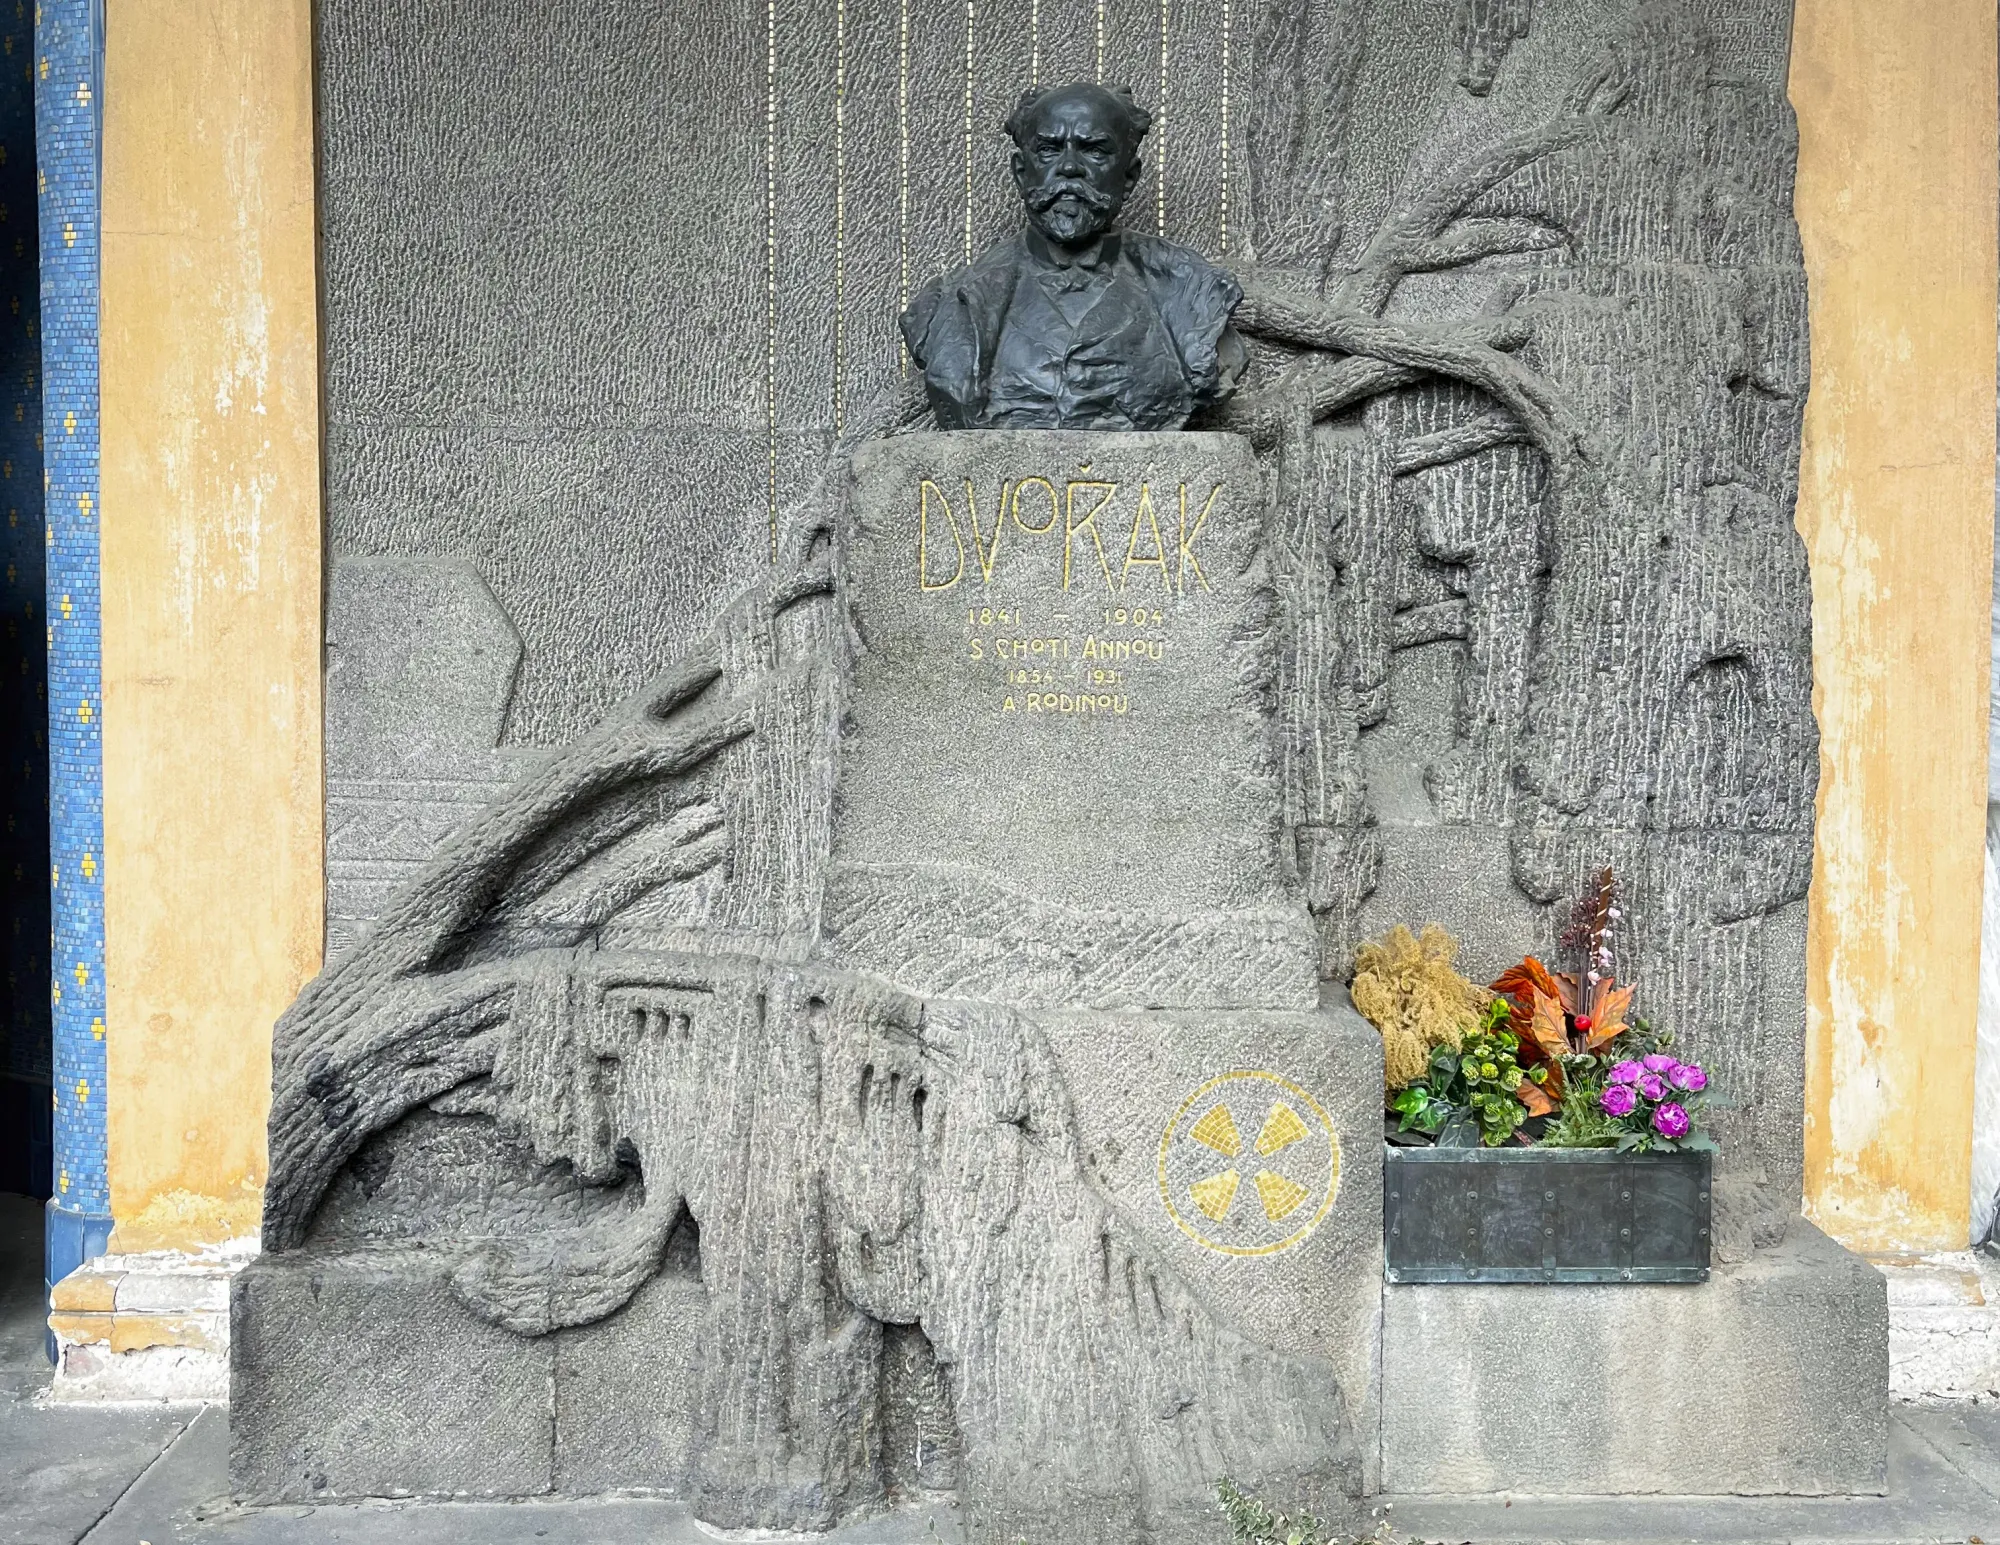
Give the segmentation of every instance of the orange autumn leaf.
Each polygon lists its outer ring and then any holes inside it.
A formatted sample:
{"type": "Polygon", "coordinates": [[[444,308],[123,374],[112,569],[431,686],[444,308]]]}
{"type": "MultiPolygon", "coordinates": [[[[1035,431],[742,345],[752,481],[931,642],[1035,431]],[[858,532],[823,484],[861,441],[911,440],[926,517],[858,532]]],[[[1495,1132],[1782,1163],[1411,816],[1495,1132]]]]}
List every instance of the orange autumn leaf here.
{"type": "Polygon", "coordinates": [[[1593,997],[1590,1029],[1587,1033],[1586,1050],[1595,1051],[1625,1033],[1628,1027],[1625,1018],[1635,991],[1631,986],[1620,987],[1606,980],[1598,983],[1593,997]]]}
{"type": "MultiPolygon", "coordinates": [[[[1516,1096],[1525,1108],[1530,1118],[1549,1115],[1556,1109],[1555,1101],[1543,1087],[1529,1080],[1523,1082],[1516,1092],[1516,1096]]],[[[1560,1075],[1552,1072],[1552,1083],[1560,1075]]]]}
{"type": "Polygon", "coordinates": [[[1547,1091],[1558,1098],[1564,1086],[1561,1058],[1570,1051],[1565,1017],[1559,1001],[1545,992],[1535,991],[1527,1036],[1522,1041],[1523,1064],[1544,1063],[1549,1071],[1547,1091]]]}
{"type": "Polygon", "coordinates": [[[1561,1006],[1554,997],[1539,991],[1534,994],[1530,1023],[1530,1038],[1543,1057],[1552,1061],[1568,1054],[1570,1050],[1565,1019],[1561,1006]]]}
{"type": "Polygon", "coordinates": [[[1536,1041],[1533,1023],[1537,994],[1553,998],[1563,1013],[1573,1012],[1574,996],[1565,977],[1549,971],[1536,957],[1528,956],[1491,983],[1492,990],[1508,999],[1510,1011],[1510,1029],[1526,1046],[1536,1041]]]}
{"type": "Polygon", "coordinates": [[[1496,993],[1520,999],[1528,999],[1537,991],[1561,1000],[1562,994],[1555,977],[1536,957],[1527,956],[1520,964],[1509,969],[1491,984],[1491,989],[1496,993]]]}

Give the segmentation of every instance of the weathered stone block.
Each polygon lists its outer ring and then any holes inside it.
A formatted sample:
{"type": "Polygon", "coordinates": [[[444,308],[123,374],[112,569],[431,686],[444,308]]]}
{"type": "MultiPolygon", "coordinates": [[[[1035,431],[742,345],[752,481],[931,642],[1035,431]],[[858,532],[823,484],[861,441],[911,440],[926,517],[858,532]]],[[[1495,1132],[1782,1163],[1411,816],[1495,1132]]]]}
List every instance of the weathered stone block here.
{"type": "Polygon", "coordinates": [[[670,1265],[639,1290],[631,1302],[608,1319],[553,1336],[555,1371],[555,1490],[567,1496],[640,1489],[685,1496],[690,1478],[700,1382],[697,1359],[709,1303],[695,1264],[670,1261],[670,1265]]]}
{"type": "Polygon", "coordinates": [[[1815,1495],[1882,1492],[1886,1482],[1888,1369],[1886,1292],[1881,1274],[1799,1218],[1782,1243],[1695,1286],[1389,1286],[1384,1289],[1382,1448],[1386,1492],[1576,1494],[1618,1493],[1815,1495]]]}
{"type": "Polygon", "coordinates": [[[1313,1012],[1187,1010],[1124,1014],[1080,1013],[1051,1016],[1043,1022],[1073,1098],[1086,1165],[1158,1253],[1224,1319],[1260,1345],[1329,1362],[1346,1397],[1367,1480],[1373,1481],[1373,1444],[1358,1441],[1375,1426],[1381,1249],[1380,1037],[1349,1005],[1343,992],[1313,1012]]]}
{"type": "Polygon", "coordinates": [[[1040,1006],[1111,1008],[1211,1005],[1310,1009],[1317,1003],[1316,942],[1301,893],[1281,858],[1281,802],[1272,715],[1278,641],[1266,556],[1263,477],[1246,441],[1230,435],[984,432],[900,437],[862,447],[854,459],[842,558],[843,594],[857,643],[840,768],[824,929],[831,953],[917,991],[1040,1006]]]}
{"type": "Polygon", "coordinates": [[[452,1295],[450,1252],[399,1250],[335,1255],[300,1253],[261,1257],[238,1276],[232,1294],[232,1487],[246,1501],[269,1503],[319,1498],[415,1495],[526,1495],[549,1491],[553,1472],[554,1412],[553,1343],[518,1336],[473,1317],[452,1295]]]}

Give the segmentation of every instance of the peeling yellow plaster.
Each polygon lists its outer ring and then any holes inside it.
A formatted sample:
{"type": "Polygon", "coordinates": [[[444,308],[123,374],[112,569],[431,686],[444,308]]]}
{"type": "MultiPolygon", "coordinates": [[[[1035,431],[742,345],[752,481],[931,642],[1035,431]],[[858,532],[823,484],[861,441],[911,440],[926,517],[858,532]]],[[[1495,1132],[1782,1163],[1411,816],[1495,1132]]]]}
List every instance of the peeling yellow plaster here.
{"type": "Polygon", "coordinates": [[[1797,205],[1810,279],[1813,368],[1799,514],[1814,573],[1816,706],[1822,731],[1822,775],[1811,917],[1806,1148],[1808,1213],[1839,1240],[1871,1252],[1961,1249],[1967,1241],[1984,829],[1995,417],[1996,199],[2000,194],[1995,11],[1989,0],[1798,0],[1791,85],[1801,136],[1797,205]]]}
{"type": "Polygon", "coordinates": [[[272,1021],[319,966],[322,931],[320,700],[321,528],[311,26],[309,0],[110,0],[107,17],[102,318],[102,553],[109,1161],[116,1250],[190,1249],[253,1233],[260,1218],[272,1021]]]}

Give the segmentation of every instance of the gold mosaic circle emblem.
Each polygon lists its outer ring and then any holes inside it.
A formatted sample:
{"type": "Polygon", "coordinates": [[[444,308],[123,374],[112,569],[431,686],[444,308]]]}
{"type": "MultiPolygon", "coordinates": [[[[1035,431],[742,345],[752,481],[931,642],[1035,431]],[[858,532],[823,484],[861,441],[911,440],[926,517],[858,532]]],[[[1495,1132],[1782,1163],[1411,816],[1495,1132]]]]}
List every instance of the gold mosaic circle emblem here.
{"type": "Polygon", "coordinates": [[[1224,1254],[1247,1257],[1274,1255],[1303,1243],[1329,1211],[1338,1190],[1341,1155],[1333,1123],[1322,1108],[1301,1086],[1269,1072],[1239,1070],[1206,1081],[1180,1106],[1163,1137],[1157,1164],[1161,1199],[1177,1226],[1201,1247],[1224,1254]]]}

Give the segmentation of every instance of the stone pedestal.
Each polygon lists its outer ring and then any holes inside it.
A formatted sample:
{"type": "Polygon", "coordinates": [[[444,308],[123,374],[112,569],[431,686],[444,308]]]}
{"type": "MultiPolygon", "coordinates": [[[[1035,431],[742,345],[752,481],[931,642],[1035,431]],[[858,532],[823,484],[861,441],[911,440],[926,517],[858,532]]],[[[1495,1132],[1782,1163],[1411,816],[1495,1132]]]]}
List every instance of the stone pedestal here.
{"type": "Polygon", "coordinates": [[[920,992],[1045,1007],[1315,1007],[1317,946],[1301,892],[1283,857],[1275,728],[1276,616],[1266,555],[1264,479],[1247,442],[1231,435],[986,432],[903,436],[863,447],[854,459],[842,553],[843,594],[857,649],[840,767],[824,926],[828,953],[920,992]]]}
{"type": "Polygon", "coordinates": [[[1393,1493],[1590,1495],[1619,1493],[1804,1495],[1880,1493],[1886,1482],[1888,1368],[1886,1286],[1876,1270],[1799,1218],[1782,1243],[1695,1286],[1389,1286],[1383,1290],[1382,1489],[1393,1493]]]}

